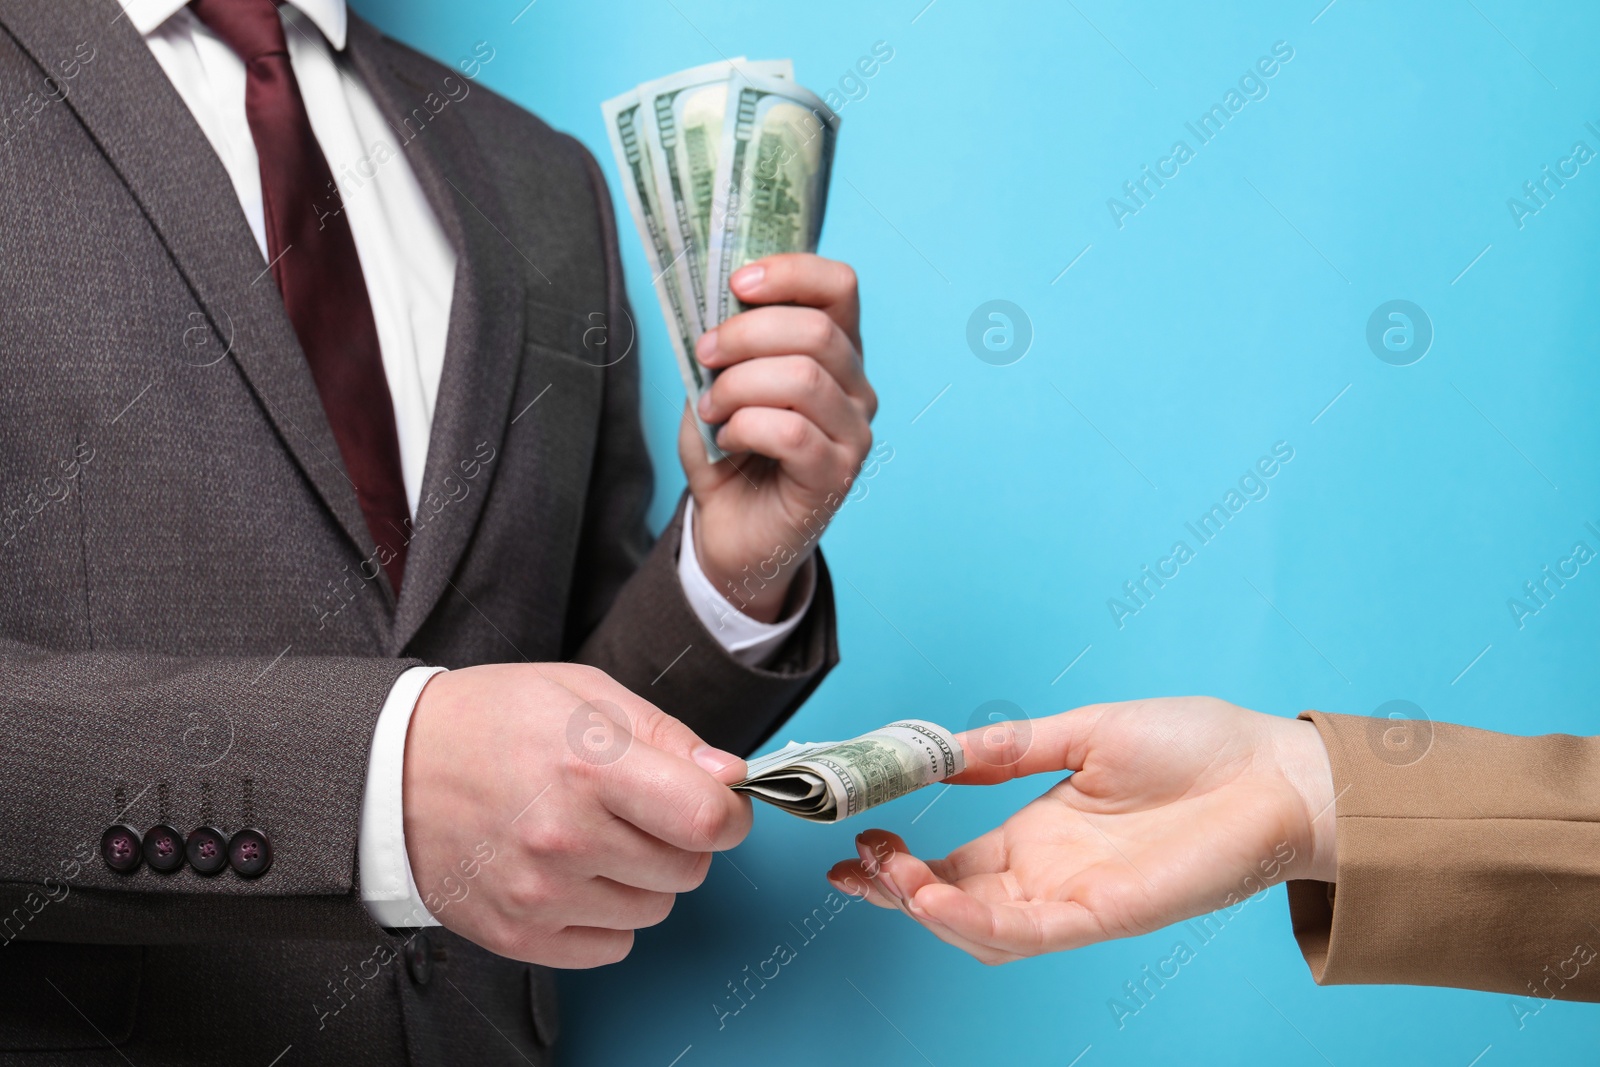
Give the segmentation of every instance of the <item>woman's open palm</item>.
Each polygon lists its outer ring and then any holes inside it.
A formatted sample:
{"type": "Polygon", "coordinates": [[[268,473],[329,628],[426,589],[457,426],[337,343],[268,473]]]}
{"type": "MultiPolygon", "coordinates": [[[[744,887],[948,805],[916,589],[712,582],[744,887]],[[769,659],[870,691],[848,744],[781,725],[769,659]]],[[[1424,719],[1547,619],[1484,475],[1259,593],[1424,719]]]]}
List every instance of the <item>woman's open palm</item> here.
{"type": "Polygon", "coordinates": [[[953,784],[992,784],[1035,773],[1074,771],[999,826],[940,860],[919,861],[898,836],[874,829],[857,838],[861,857],[834,866],[829,880],[860,893],[864,878],[873,903],[903,910],[938,936],[990,964],[1142,933],[1233,904],[1288,877],[1332,879],[1331,772],[1314,725],[1257,713],[1210,698],[1166,698],[1086,707],[1049,718],[990,726],[963,734],[968,769],[953,784]]]}

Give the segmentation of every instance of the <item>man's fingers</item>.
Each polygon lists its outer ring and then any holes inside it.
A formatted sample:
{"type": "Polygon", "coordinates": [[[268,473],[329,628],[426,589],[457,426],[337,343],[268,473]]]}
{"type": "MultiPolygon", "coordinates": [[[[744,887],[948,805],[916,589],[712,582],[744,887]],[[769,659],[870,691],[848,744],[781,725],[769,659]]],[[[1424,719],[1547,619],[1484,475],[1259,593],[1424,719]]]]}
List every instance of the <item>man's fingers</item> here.
{"type": "Polygon", "coordinates": [[[859,303],[856,274],[848,265],[811,254],[791,253],[770,256],[745,266],[730,277],[730,288],[739,299],[750,304],[795,304],[823,309],[834,319],[859,350],[859,303]]]}
{"type": "Polygon", "coordinates": [[[633,945],[635,936],[632,930],[618,930],[587,927],[568,927],[548,936],[540,938],[523,951],[513,946],[513,958],[561,969],[582,969],[596,967],[618,962],[627,956],[633,945]]]}
{"type": "Polygon", "coordinates": [[[1029,720],[988,724],[957,735],[966,755],[966,770],[946,780],[950,784],[971,785],[994,784],[1038,773],[1081,770],[1089,749],[1089,738],[1109,705],[1090,705],[1052,716],[1029,720]]]}
{"type": "Polygon", "coordinates": [[[747,835],[752,819],[750,802],[692,762],[637,741],[612,764],[597,769],[597,795],[608,810],[645,833],[676,848],[696,852],[721,851],[735,847],[747,835]]]}
{"type": "Polygon", "coordinates": [[[851,338],[824,312],[818,309],[787,306],[757,307],[736,315],[701,336],[696,349],[697,358],[709,368],[724,369],[745,361],[777,356],[800,354],[812,356],[851,396],[875,400],[865,375],[859,354],[851,338]]]}
{"type": "Polygon", "coordinates": [[[582,884],[565,904],[562,910],[562,920],[572,926],[614,930],[635,930],[657,925],[667,917],[675,902],[675,894],[648,890],[620,883],[605,877],[595,877],[582,884]]]}
{"type": "Polygon", "coordinates": [[[871,445],[871,432],[862,412],[835,379],[811,356],[786,354],[735,365],[721,373],[701,401],[699,411],[708,424],[721,424],[742,407],[766,407],[792,410],[812,422],[832,440],[852,446],[864,453],[871,445]]]}
{"type": "MultiPolygon", "coordinates": [[[[617,734],[603,739],[621,755],[636,742],[695,763],[723,784],[731,784],[745,777],[745,763],[740,757],[707,744],[688,726],[597,670],[596,684],[580,694],[592,698],[578,710],[578,714],[598,712],[610,720],[617,734]],[[626,721],[619,722],[607,714],[608,704],[620,708],[626,721]]],[[[602,731],[609,729],[604,721],[595,718],[595,726],[602,731]]],[[[609,750],[600,754],[603,759],[614,754],[609,750]]]]}
{"type": "Polygon", "coordinates": [[[704,491],[717,485],[727,476],[737,476],[729,470],[727,461],[710,462],[707,458],[707,445],[716,443],[710,431],[703,431],[697,422],[691,407],[693,400],[688,398],[684,404],[678,432],[678,451],[691,491],[696,494],[696,499],[701,499],[704,491]]]}
{"type": "Polygon", "coordinates": [[[733,413],[718,433],[717,442],[727,453],[753,452],[780,462],[794,482],[807,489],[823,490],[841,485],[844,477],[855,468],[848,447],[833,441],[812,421],[793,410],[765,407],[743,407],[733,413]]]}
{"type": "Polygon", "coordinates": [[[611,822],[605,846],[595,856],[595,873],[627,886],[664,893],[685,893],[698,888],[703,882],[712,860],[712,853],[704,850],[685,850],[672,847],[618,818],[611,822]]]}

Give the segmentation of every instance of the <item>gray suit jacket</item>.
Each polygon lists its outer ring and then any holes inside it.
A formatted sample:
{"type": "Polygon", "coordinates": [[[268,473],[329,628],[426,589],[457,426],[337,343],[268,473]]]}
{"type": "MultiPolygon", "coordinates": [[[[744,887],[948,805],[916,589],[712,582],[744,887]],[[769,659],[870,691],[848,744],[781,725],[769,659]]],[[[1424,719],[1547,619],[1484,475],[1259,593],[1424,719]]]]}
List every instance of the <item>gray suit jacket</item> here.
{"type": "Polygon", "coordinates": [[[550,976],[436,930],[423,945],[374,926],[359,900],[356,843],[368,747],[377,712],[396,677],[410,665],[574,659],[601,667],[720,746],[748,752],[803,700],[837,660],[832,599],[824,572],[812,613],[767,670],[739,666],[697,622],[677,583],[678,520],[653,545],[644,520],[653,479],[641,432],[638,359],[618,261],[613,212],[597,165],[578,143],[476,85],[353,19],[345,61],[373,92],[461,258],[416,535],[398,604],[384,580],[361,577],[369,537],[303,356],[220,162],[115,0],[0,0],[0,739],[0,1063],[266,1063],[292,1045],[283,1063],[545,1063],[555,1030],[550,976]],[[97,853],[102,831],[113,823],[263,828],[275,848],[266,876],[113,873],[97,853]]]}

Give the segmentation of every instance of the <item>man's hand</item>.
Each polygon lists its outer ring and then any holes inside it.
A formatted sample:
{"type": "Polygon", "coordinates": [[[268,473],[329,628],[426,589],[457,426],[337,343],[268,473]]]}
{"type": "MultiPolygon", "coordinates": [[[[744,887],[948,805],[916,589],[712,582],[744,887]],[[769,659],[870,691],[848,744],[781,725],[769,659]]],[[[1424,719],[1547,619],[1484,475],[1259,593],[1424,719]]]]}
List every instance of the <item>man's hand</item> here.
{"type": "Polygon", "coordinates": [[[938,861],[918,861],[897,836],[872,830],[857,838],[861,859],[838,863],[828,875],[836,887],[870,882],[874,903],[903,910],[939,937],[991,965],[1146,932],[1237,903],[1287,878],[1334,881],[1333,783],[1329,761],[1315,725],[1253,712],[1209,698],[1170,698],[1090,706],[1041,720],[1001,724],[961,734],[968,768],[954,784],[992,784],[1031,774],[1067,770],[1075,772],[993,830],[938,861]]]}
{"type": "Polygon", "coordinates": [[[404,765],[403,808],[407,851],[422,899],[446,927],[503,956],[558,967],[587,967],[618,961],[630,951],[635,930],[664,920],[678,893],[694,889],[704,879],[714,851],[732,848],[744,838],[751,824],[750,801],[725,787],[744,775],[744,761],[704,744],[691,730],[592,667],[551,663],[480,666],[434,675],[418,700],[407,735],[404,765]]]}
{"type": "Polygon", "coordinates": [[[740,269],[729,281],[734,294],[745,303],[763,305],[736,315],[703,335],[696,351],[701,364],[719,373],[700,403],[699,413],[708,425],[721,425],[716,442],[730,457],[713,465],[705,460],[705,446],[692,419],[684,418],[678,450],[695,500],[695,548],[701,568],[713,585],[746,614],[769,623],[780,617],[794,574],[815,549],[817,537],[843,502],[873,442],[869,426],[878,401],[864,374],[859,331],[859,304],[855,274],[847,265],[804,253],[771,256],[740,269]]]}

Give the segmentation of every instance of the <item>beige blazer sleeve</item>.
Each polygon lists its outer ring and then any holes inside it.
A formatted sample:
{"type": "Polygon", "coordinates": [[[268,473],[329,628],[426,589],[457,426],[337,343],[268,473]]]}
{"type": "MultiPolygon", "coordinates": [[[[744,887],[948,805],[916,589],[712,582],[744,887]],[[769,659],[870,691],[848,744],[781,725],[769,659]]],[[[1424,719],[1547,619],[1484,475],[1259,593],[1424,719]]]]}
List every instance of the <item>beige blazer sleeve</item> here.
{"type": "Polygon", "coordinates": [[[1313,713],[1300,716],[1316,724],[1330,756],[1336,793],[1337,883],[1290,881],[1288,891],[1294,933],[1318,984],[1382,983],[1451,986],[1545,998],[1600,1001],[1600,738],[1555,735],[1523,738],[1449,724],[1313,713]]]}

